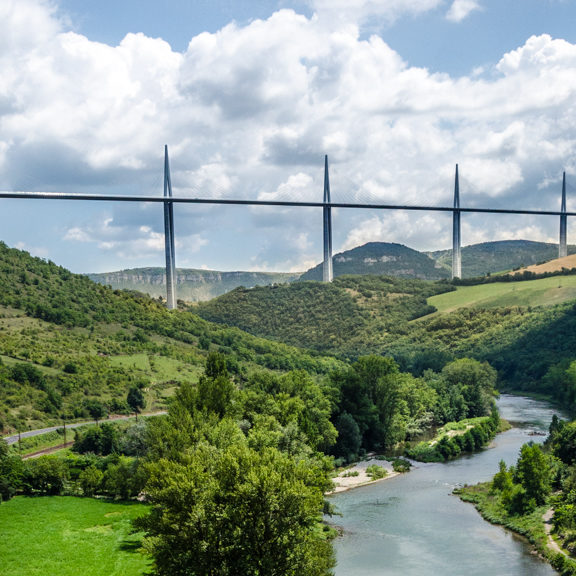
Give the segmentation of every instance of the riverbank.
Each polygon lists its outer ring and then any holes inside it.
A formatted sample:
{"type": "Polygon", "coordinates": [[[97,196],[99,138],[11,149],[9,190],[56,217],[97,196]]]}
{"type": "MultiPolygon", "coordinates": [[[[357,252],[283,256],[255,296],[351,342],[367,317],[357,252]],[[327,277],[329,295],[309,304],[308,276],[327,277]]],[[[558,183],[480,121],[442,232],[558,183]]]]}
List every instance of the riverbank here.
{"type": "Polygon", "coordinates": [[[536,508],[532,513],[523,515],[513,515],[506,513],[491,490],[492,483],[488,482],[470,486],[464,486],[453,491],[461,500],[473,504],[483,519],[492,524],[502,526],[514,533],[527,539],[534,548],[536,553],[551,564],[556,570],[564,576],[576,576],[576,561],[563,551],[550,535],[550,521],[554,512],[546,505],[536,508]]]}
{"type": "Polygon", "coordinates": [[[358,462],[352,466],[340,472],[334,479],[334,488],[329,494],[341,493],[345,491],[392,478],[401,474],[393,469],[393,463],[386,460],[379,460],[375,458],[368,458],[368,459],[358,462]],[[375,465],[380,467],[386,472],[383,477],[375,479],[370,476],[367,472],[368,467],[375,465]]]}

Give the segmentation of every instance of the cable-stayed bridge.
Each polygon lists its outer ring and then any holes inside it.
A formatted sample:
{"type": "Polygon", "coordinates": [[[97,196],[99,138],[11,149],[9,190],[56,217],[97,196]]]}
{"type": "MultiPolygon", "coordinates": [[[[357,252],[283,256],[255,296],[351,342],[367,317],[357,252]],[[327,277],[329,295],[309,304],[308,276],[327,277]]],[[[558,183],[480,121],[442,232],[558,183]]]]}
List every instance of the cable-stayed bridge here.
{"type": "Polygon", "coordinates": [[[454,201],[452,206],[443,206],[381,203],[377,201],[359,202],[351,201],[334,203],[331,199],[328,160],[326,155],[324,170],[324,192],[323,201],[308,201],[293,199],[273,199],[263,200],[187,197],[173,197],[167,146],[165,147],[164,170],[164,196],[68,193],[52,192],[0,191],[0,198],[13,199],[29,199],[108,202],[157,203],[164,205],[164,221],[166,268],[167,305],[170,310],[176,308],[175,277],[175,240],[173,208],[175,204],[197,204],[258,206],[323,208],[323,280],[328,283],[333,279],[332,262],[332,209],[397,210],[437,212],[451,212],[453,217],[452,277],[461,277],[461,214],[466,213],[493,214],[513,214],[543,216],[558,216],[560,220],[559,243],[559,257],[567,256],[567,216],[576,216],[576,212],[566,211],[566,174],[563,174],[561,205],[560,210],[544,210],[501,208],[460,207],[460,180],[457,164],[455,169],[454,190],[454,201]]]}

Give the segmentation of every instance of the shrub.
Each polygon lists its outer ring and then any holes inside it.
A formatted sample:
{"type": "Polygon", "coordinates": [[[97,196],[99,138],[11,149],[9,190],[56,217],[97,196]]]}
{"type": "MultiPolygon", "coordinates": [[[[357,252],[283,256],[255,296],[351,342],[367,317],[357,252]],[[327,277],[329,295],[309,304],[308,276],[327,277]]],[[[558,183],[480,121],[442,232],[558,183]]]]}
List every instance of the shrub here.
{"type": "Polygon", "coordinates": [[[387,475],[387,471],[383,468],[376,464],[374,464],[367,467],[366,470],[367,475],[373,480],[375,480],[383,478],[387,475]]]}

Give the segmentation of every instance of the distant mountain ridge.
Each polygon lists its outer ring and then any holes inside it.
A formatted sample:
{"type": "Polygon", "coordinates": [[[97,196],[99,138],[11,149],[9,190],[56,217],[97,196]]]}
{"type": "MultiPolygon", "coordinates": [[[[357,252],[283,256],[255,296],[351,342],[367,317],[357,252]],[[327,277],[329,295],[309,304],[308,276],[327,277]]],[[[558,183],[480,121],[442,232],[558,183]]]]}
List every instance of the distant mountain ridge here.
{"type": "MultiPolygon", "coordinates": [[[[249,287],[291,282],[299,278],[302,273],[285,273],[251,272],[237,271],[227,272],[193,269],[176,269],[176,279],[177,297],[188,302],[203,301],[208,300],[226,293],[240,286],[249,287]]],[[[135,290],[146,293],[153,297],[166,296],[166,286],[165,269],[157,267],[124,270],[115,272],[88,274],[89,278],[97,283],[110,286],[115,289],[135,290]]]]}
{"type": "MultiPolygon", "coordinates": [[[[450,270],[427,255],[401,244],[380,242],[371,242],[333,256],[333,264],[334,278],[345,274],[376,275],[384,275],[402,278],[414,278],[424,280],[439,280],[450,277],[450,270]]],[[[322,276],[322,263],[302,274],[300,281],[322,281],[322,276]]]]}
{"type": "MultiPolygon", "coordinates": [[[[462,278],[468,278],[482,276],[499,272],[512,270],[538,264],[558,258],[558,244],[523,240],[506,240],[502,241],[488,242],[462,247],[462,278]]],[[[428,252],[431,258],[451,270],[452,249],[440,251],[428,252]]],[[[568,254],[576,254],[576,246],[572,245],[568,247],[568,254]]]]}
{"type": "MultiPolygon", "coordinates": [[[[345,275],[378,275],[434,281],[451,278],[452,250],[420,252],[399,243],[371,242],[333,256],[334,277],[345,275]]],[[[322,262],[304,273],[274,273],[241,271],[227,272],[193,269],[177,269],[176,287],[178,299],[190,302],[208,301],[241,286],[248,288],[273,284],[283,284],[298,281],[322,281],[322,262]]],[[[519,240],[506,240],[470,245],[462,248],[462,278],[469,278],[522,268],[556,259],[558,252],[558,244],[519,240]]],[[[115,289],[135,290],[157,297],[166,295],[165,268],[155,267],[134,269],[98,274],[88,274],[89,278],[98,283],[110,286],[115,289]]],[[[569,254],[576,254],[576,246],[572,245],[568,247],[569,254]]]]}

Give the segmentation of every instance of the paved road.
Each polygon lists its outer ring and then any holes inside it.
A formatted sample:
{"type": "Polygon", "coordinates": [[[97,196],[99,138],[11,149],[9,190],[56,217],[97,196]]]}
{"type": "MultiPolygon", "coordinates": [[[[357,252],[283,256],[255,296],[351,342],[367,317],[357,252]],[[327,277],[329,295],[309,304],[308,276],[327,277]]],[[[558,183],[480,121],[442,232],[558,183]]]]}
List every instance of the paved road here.
{"type": "MultiPolygon", "coordinates": [[[[8,436],[3,438],[8,444],[8,445],[16,443],[20,437],[23,438],[31,437],[44,434],[63,428],[63,426],[59,425],[46,428],[26,431],[16,435],[8,436]]],[[[67,429],[77,428],[83,426],[91,424],[96,424],[95,420],[66,424],[67,429]]],[[[134,418],[134,414],[129,416],[116,416],[110,419],[99,420],[101,422],[110,422],[118,420],[124,420],[134,418]]],[[[148,414],[141,414],[142,417],[162,415],[167,413],[165,410],[148,414]]]]}

